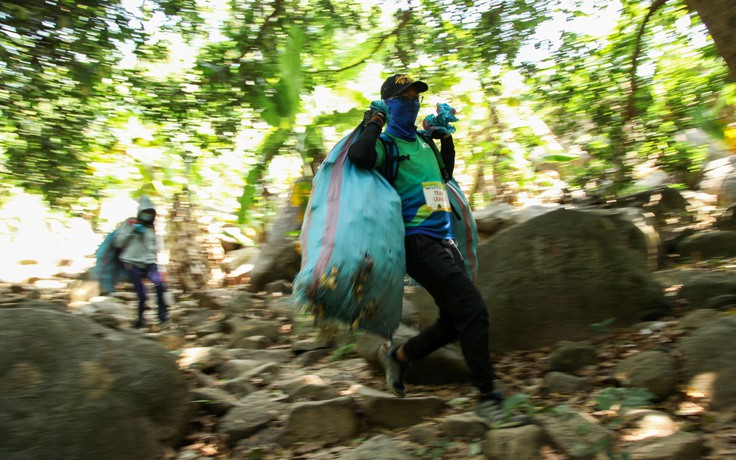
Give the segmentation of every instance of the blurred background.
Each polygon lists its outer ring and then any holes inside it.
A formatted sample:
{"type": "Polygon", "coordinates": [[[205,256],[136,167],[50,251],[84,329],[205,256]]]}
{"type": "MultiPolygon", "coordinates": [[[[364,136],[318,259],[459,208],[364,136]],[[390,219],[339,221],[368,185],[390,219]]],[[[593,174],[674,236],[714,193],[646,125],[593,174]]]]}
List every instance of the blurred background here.
{"type": "MultiPolygon", "coordinates": [[[[331,147],[358,124],[386,76],[403,71],[430,84],[419,118],[433,113],[435,103],[446,102],[460,111],[455,139],[458,155],[455,175],[476,210],[498,201],[518,206],[575,200],[599,202],[660,185],[712,193],[721,207],[736,201],[736,192],[726,188],[736,150],[736,33],[730,25],[736,18],[736,5],[730,0],[534,0],[311,1],[295,0],[3,0],[0,13],[0,279],[13,282],[66,269],[76,272],[93,263],[93,254],[103,237],[125,218],[136,214],[136,198],[147,194],[160,208],[159,234],[171,236],[162,263],[166,268],[175,245],[203,244],[205,258],[222,260],[223,251],[257,247],[268,239],[281,207],[303,203],[310,179],[331,147]],[[217,251],[205,242],[220,242],[217,251]]],[[[225,275],[212,272],[205,281],[222,285],[225,275]]]]}

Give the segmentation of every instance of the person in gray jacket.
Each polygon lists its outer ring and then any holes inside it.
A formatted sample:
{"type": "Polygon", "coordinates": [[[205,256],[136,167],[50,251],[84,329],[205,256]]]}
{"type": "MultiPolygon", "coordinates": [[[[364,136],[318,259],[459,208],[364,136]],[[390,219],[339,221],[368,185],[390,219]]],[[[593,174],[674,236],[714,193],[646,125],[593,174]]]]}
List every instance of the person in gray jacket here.
{"type": "Polygon", "coordinates": [[[164,297],[165,287],[157,263],[157,244],[154,223],[156,216],[156,212],[153,202],[146,196],[140,198],[137,217],[126,220],[116,232],[114,246],[120,249],[119,257],[134,286],[138,299],[137,319],[133,325],[137,329],[145,326],[144,313],[147,299],[147,295],[143,280],[146,278],[154,284],[158,303],[158,318],[160,323],[168,322],[168,312],[164,297]]]}

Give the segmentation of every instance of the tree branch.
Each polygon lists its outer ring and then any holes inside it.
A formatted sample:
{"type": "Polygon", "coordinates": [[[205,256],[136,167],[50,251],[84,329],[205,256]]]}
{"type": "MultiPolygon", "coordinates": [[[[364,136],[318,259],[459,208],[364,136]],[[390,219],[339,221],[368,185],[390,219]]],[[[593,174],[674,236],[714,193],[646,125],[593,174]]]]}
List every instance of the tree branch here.
{"type": "Polygon", "coordinates": [[[325,69],[308,72],[313,74],[326,73],[338,73],[349,70],[360,65],[365,63],[369,58],[372,55],[378,51],[391,36],[398,36],[399,33],[408,22],[411,17],[411,10],[406,10],[403,14],[401,20],[395,29],[386,34],[379,39],[377,44],[370,51],[366,57],[354,63],[344,67],[336,69],[325,69]]]}
{"type": "Polygon", "coordinates": [[[639,28],[637,35],[635,51],[632,57],[632,65],[629,74],[630,88],[625,115],[623,122],[624,124],[633,118],[636,114],[635,99],[636,93],[638,89],[638,83],[636,75],[642,51],[642,40],[647,24],[652,17],[660,8],[666,4],[668,0],[655,0],[650,7],[648,12],[639,28]]]}
{"type": "Polygon", "coordinates": [[[245,48],[243,52],[234,62],[240,62],[252,49],[257,48],[258,44],[263,40],[272,23],[280,16],[283,11],[283,0],[276,0],[274,4],[274,8],[271,14],[266,18],[255,39],[247,46],[245,48]]]}

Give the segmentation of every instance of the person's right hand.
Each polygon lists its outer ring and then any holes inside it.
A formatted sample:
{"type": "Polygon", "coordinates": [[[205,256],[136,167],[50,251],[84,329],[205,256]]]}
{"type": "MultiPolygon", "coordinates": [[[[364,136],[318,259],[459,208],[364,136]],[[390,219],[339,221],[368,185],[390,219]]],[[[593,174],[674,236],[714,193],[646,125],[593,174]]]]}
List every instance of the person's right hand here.
{"type": "Polygon", "coordinates": [[[145,226],[139,223],[137,223],[133,225],[133,230],[138,233],[144,233],[145,231],[145,226]]]}
{"type": "Polygon", "coordinates": [[[365,126],[369,124],[373,124],[377,125],[381,130],[389,118],[389,109],[387,105],[382,101],[373,101],[370,105],[369,109],[365,111],[364,115],[363,124],[365,126]]]}

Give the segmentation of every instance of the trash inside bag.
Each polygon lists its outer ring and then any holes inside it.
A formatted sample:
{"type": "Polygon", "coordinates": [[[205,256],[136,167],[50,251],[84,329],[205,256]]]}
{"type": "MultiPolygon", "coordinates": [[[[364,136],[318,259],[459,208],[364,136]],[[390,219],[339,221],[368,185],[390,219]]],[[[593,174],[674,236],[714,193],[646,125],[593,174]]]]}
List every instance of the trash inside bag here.
{"type": "Polygon", "coordinates": [[[292,303],[294,309],[313,314],[317,323],[339,322],[350,326],[350,330],[361,329],[389,338],[400,323],[405,269],[404,229],[400,198],[394,189],[377,171],[358,168],[347,157],[347,149],[363,130],[359,126],[332,149],[314,177],[312,190],[303,222],[300,239],[302,251],[301,268],[294,281],[292,303]]]}

